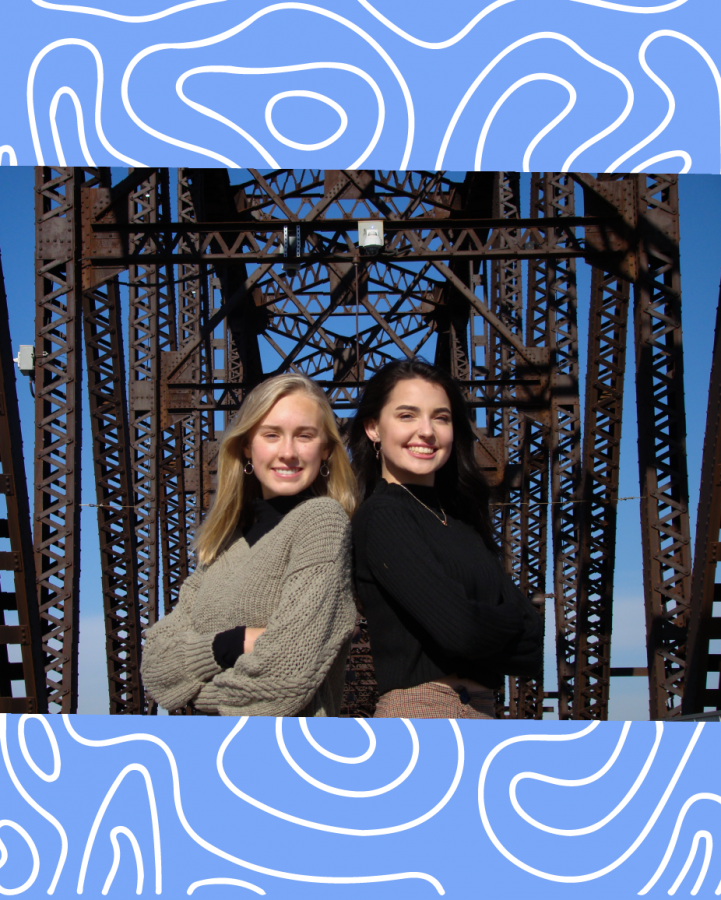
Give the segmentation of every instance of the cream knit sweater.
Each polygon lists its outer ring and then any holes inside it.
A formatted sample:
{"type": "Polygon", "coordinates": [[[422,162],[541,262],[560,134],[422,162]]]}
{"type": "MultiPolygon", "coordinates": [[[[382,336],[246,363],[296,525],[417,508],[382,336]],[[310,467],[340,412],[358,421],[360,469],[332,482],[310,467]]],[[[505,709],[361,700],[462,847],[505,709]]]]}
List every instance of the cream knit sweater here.
{"type": "Polygon", "coordinates": [[[228,715],[302,716],[337,716],[341,703],[345,662],[356,617],[351,576],[350,523],[340,504],[329,498],[313,498],[292,509],[272,530],[250,547],[239,532],[208,568],[199,567],[182,585],[178,602],[173,611],[149,629],[142,657],[142,675],[146,691],[165,709],[181,708],[192,700],[197,709],[228,715]],[[215,661],[212,646],[216,633],[241,625],[267,628],[250,653],[241,655],[232,669],[222,670],[215,661]]]}

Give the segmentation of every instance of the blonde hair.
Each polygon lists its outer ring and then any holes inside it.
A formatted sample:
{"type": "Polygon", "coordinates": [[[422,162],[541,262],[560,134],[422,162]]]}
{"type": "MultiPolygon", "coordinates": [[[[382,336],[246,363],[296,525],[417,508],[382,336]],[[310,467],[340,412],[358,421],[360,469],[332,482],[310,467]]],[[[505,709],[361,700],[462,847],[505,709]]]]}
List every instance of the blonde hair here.
{"type": "Polygon", "coordinates": [[[243,452],[254,430],[281,398],[300,392],[316,401],[321,411],[329,456],[326,461],[330,474],[326,477],[318,476],[311,487],[314,495],[331,497],[339,502],[350,518],[357,505],[357,485],[330,404],[323,390],[306,376],[298,374],[284,374],[270,378],[253,389],[244,400],[238,415],[226,432],[219,448],[217,488],[214,502],[203,525],[199,531],[195,543],[198,562],[206,567],[213,562],[238,525],[245,526],[251,523],[253,499],[261,496],[260,486],[254,476],[245,473],[243,452]]]}

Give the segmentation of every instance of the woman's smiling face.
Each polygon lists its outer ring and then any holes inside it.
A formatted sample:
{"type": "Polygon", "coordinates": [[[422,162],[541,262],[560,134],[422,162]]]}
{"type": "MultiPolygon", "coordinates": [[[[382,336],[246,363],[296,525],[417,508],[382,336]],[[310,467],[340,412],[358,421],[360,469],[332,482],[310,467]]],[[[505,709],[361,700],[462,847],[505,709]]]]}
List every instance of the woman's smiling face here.
{"type": "Polygon", "coordinates": [[[302,393],[296,392],[281,398],[254,430],[249,444],[245,449],[245,455],[252,462],[255,475],[260,483],[264,500],[282,496],[292,496],[310,487],[317,477],[322,463],[328,459],[329,453],[321,409],[316,401],[302,393]]]}
{"type": "Polygon", "coordinates": [[[366,432],[371,441],[381,443],[382,476],[389,482],[417,484],[432,486],[435,480],[435,473],[449,460],[453,442],[453,427],[450,401],[444,389],[437,385],[420,378],[401,380],[390,393],[378,420],[366,423],[366,432]]]}

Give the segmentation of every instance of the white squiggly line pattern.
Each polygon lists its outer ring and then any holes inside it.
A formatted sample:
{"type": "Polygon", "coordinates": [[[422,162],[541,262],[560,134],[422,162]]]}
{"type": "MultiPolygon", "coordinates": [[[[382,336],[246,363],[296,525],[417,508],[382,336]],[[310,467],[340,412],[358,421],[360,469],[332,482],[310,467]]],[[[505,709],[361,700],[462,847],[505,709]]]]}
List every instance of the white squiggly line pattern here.
{"type": "Polygon", "coordinates": [[[140,733],[99,740],[85,738],[78,734],[67,715],[62,716],[67,731],[73,739],[84,746],[93,747],[106,747],[135,742],[148,742],[161,748],[167,758],[171,772],[175,810],[182,827],[193,841],[211,853],[227,861],[260,874],[293,881],[321,884],[357,884],[390,882],[411,879],[418,879],[430,883],[440,895],[444,895],[445,891],[440,882],[432,876],[421,872],[407,872],[377,875],[345,876],[324,876],[293,873],[259,865],[237,857],[215,846],[200,836],[192,827],[185,816],[180,795],[180,782],[178,770],[174,755],[166,743],[152,734],[140,733]]]}
{"type": "Polygon", "coordinates": [[[608,168],[607,172],[613,172],[620,168],[622,164],[639,150],[646,146],[666,129],[674,114],[675,108],[675,99],[673,94],[665,83],[650,67],[646,60],[646,53],[650,44],[661,37],[671,37],[683,41],[697,51],[702,57],[708,66],[714,79],[719,103],[719,126],[721,132],[721,75],[715,63],[708,53],[698,42],[679,32],[667,30],[659,30],[648,36],[643,42],[639,50],[639,61],[646,74],[663,90],[668,102],[668,109],[666,115],[660,124],[645,138],[613,162],[608,168]]]}
{"type": "Polygon", "coordinates": [[[632,85],[623,73],[590,55],[575,42],[564,35],[554,32],[537,32],[522,38],[510,44],[494,57],[484,68],[467,90],[452,116],[444,136],[435,165],[436,169],[442,169],[446,153],[455,128],[463,112],[480,85],[491,71],[507,56],[520,47],[538,40],[554,40],[565,44],[585,60],[598,68],[611,74],[622,82],[627,92],[627,102],[621,114],[608,126],[584,142],[569,155],[561,167],[561,171],[569,171],[574,162],[580,154],[616,130],[627,118],[633,106],[634,96],[632,85]]]}
{"type": "Polygon", "coordinates": [[[530,171],[530,157],[539,142],[568,115],[576,103],[577,95],[574,87],[568,81],[555,75],[546,73],[535,73],[519,79],[502,94],[486,117],[478,142],[474,165],[475,170],[480,171],[482,167],[482,156],[489,129],[497,113],[508,98],[521,87],[529,83],[543,80],[557,83],[565,87],[569,94],[569,100],[565,108],[554,119],[541,129],[529,144],[525,151],[521,167],[524,172],[530,171]]]}
{"type": "Polygon", "coordinates": [[[337,22],[355,33],[375,49],[392,71],[402,91],[406,105],[408,120],[408,128],[405,150],[399,167],[402,171],[407,167],[412,148],[415,128],[415,114],[410,91],[398,67],[385,50],[376,40],[352,21],[329,10],[308,4],[296,2],[287,2],[270,5],[258,11],[237,25],[217,35],[195,41],[155,44],[137,53],[125,69],[121,85],[121,93],[123,104],[129,116],[143,131],[164,142],[213,158],[225,165],[236,165],[225,157],[212,151],[167,135],[147,124],[139,117],[133,108],[129,98],[129,83],[133,73],[138,64],[152,54],[164,50],[185,50],[211,46],[235,36],[263,17],[272,13],[287,10],[298,10],[325,17],[337,22]]]}
{"type": "Polygon", "coordinates": [[[188,70],[179,77],[176,83],[176,92],[183,102],[197,111],[226,125],[249,141],[263,156],[267,163],[274,168],[279,168],[278,164],[265,147],[246,131],[235,123],[213,110],[187,97],[184,91],[185,82],[191,75],[206,73],[238,74],[242,75],[286,73],[319,69],[335,69],[349,72],[358,76],[367,82],[375,94],[378,106],[378,113],[376,127],[371,140],[359,158],[346,167],[352,169],[358,168],[364,162],[375,147],[380,137],[385,120],[385,105],[382,93],[375,80],[360,68],[346,63],[315,62],[278,67],[243,67],[224,65],[211,65],[198,67],[188,70]]]}
{"type": "Polygon", "coordinates": [[[566,735],[525,735],[507,740],[496,746],[486,758],[481,771],[478,792],[480,814],[486,832],[498,851],[515,866],[542,879],[559,883],[583,883],[597,879],[613,871],[632,856],[648,835],[663,810],[683,771],[704,727],[703,723],[698,724],[672,777],[654,811],[637,837],[624,853],[611,863],[596,871],[581,875],[564,875],[543,871],[527,864],[510,852],[499,839],[492,828],[486,808],[485,799],[485,785],[490,766],[494,759],[503,749],[516,743],[529,742],[563,742],[581,739],[591,733],[601,723],[596,721],[580,731],[566,735]]]}
{"type": "Polygon", "coordinates": [[[644,14],[653,14],[667,12],[680,7],[689,1],[687,0],[674,0],[665,4],[645,7],[635,6],[614,2],[609,2],[609,0],[571,0],[571,2],[580,3],[605,9],[629,13],[644,14]]]}
{"type": "MultiPolygon", "coordinates": [[[[142,894],[144,879],[144,871],[142,853],[137,839],[131,830],[124,826],[115,826],[110,833],[110,838],[113,849],[113,862],[110,870],[102,890],[104,897],[108,893],[116,875],[119,867],[121,856],[121,851],[117,836],[119,834],[124,834],[130,842],[135,858],[137,873],[137,881],[136,894],[142,894]]],[[[161,890],[156,887],[156,893],[161,893],[161,890]]]]}
{"type": "MultiPolygon", "coordinates": [[[[229,778],[224,768],[224,757],[230,743],[245,725],[248,717],[244,717],[236,725],[224,741],[218,752],[216,763],[219,774],[225,785],[238,797],[253,806],[274,816],[304,827],[327,832],[361,837],[386,835],[409,830],[431,819],[446,806],[456,792],[463,772],[465,753],[460,730],[455,720],[449,720],[457,742],[458,756],[456,771],[448,791],[431,810],[411,821],[397,825],[372,829],[360,829],[325,824],[291,815],[261,802],[239,789],[229,778]]],[[[401,719],[413,738],[415,731],[407,720],[401,719]]],[[[354,763],[361,757],[349,760],[339,757],[335,761],[354,763]]],[[[371,745],[375,750],[375,736],[371,745]]]]}
{"type": "Polygon", "coordinates": [[[158,12],[142,15],[133,15],[121,14],[93,7],[87,7],[49,2],[49,0],[31,0],[35,5],[50,10],[84,14],[106,18],[126,23],[143,24],[161,19],[189,9],[220,3],[227,2],[227,0],[190,0],[158,12]]]}
{"type": "MultiPolygon", "coordinates": [[[[150,808],[153,838],[153,847],[156,877],[156,893],[162,893],[162,872],[160,834],[156,802],[150,774],[145,766],[134,763],[128,765],[120,772],[107,792],[99,808],[90,831],[84,851],[78,880],[77,893],[82,894],[90,858],[97,834],[107,809],[117,790],[129,773],[135,771],[141,774],[145,782],[150,808]]],[[[113,877],[117,866],[110,871],[113,877]]],[[[139,872],[142,872],[142,860],[139,866],[139,872]]],[[[110,875],[108,880],[112,882],[110,875]]],[[[106,880],[106,886],[110,883],[106,880]]]]}
{"type": "MultiPolygon", "coordinates": [[[[68,848],[68,840],[65,830],[57,819],[35,801],[20,782],[15,772],[10,759],[7,741],[7,728],[8,714],[0,714],[0,748],[5,765],[12,782],[18,792],[29,805],[53,826],[60,836],[61,848],[58,861],[53,878],[47,892],[53,895],[67,858],[68,848]]],[[[28,765],[33,768],[30,762],[31,758],[25,745],[21,744],[21,751],[28,765]]],[[[54,782],[60,774],[60,765],[56,765],[49,779],[54,782]]],[[[20,716],[20,723],[30,718],[36,718],[36,716],[20,716]]]]}
{"type": "Polygon", "coordinates": [[[63,38],[46,45],[35,57],[31,65],[28,76],[26,98],[31,133],[37,164],[41,166],[45,164],[39,137],[34,106],[34,86],[37,69],[44,58],[55,49],[66,46],[80,46],[90,50],[95,60],[97,72],[97,83],[95,109],[95,124],[97,135],[106,150],[119,160],[134,167],[143,165],[139,162],[117,151],[106,138],[103,130],[101,117],[104,76],[102,58],[96,47],[88,41],[76,38],[63,38]]]}
{"type": "MultiPolygon", "coordinates": [[[[646,895],[657,882],[667,868],[678,840],[683,822],[690,808],[696,803],[702,800],[708,800],[721,805],[721,796],[708,792],[701,792],[693,795],[685,801],[677,817],[673,832],[666,849],[664,856],[655,873],[643,888],[638,892],[640,896],[646,895]]],[[[715,893],[721,895],[721,881],[715,893]]],[[[676,886],[682,881],[682,877],[680,877],[676,886]]],[[[687,870],[682,870],[682,875],[685,875],[687,870]]]]}
{"type": "Polygon", "coordinates": [[[633,785],[615,808],[598,822],[581,828],[571,829],[556,828],[540,822],[528,814],[520,805],[517,798],[517,785],[524,780],[532,780],[564,787],[580,787],[596,782],[606,774],[616,762],[623,748],[630,730],[631,722],[625,722],[619,739],[613,753],[603,767],[593,774],[584,778],[576,779],[562,779],[530,772],[519,773],[512,779],[509,791],[512,804],[518,815],[534,827],[545,832],[565,836],[575,836],[589,834],[599,830],[615,818],[628,804],[636,794],[646,778],[659,748],[663,732],[662,723],[656,722],[656,735],[653,747],[633,785]]]}

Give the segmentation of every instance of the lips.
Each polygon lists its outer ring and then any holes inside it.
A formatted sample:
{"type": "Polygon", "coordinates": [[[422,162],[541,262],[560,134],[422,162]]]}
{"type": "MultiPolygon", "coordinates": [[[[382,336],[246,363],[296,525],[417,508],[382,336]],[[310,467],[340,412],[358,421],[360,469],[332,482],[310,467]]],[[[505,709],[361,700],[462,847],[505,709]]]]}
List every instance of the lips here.
{"type": "Polygon", "coordinates": [[[419,445],[407,445],[405,448],[410,454],[416,458],[423,459],[431,459],[438,453],[438,448],[429,446],[419,445]]]}
{"type": "Polygon", "coordinates": [[[277,476],[281,478],[291,478],[299,475],[303,470],[299,467],[295,467],[293,468],[272,468],[273,473],[277,476]]]}

